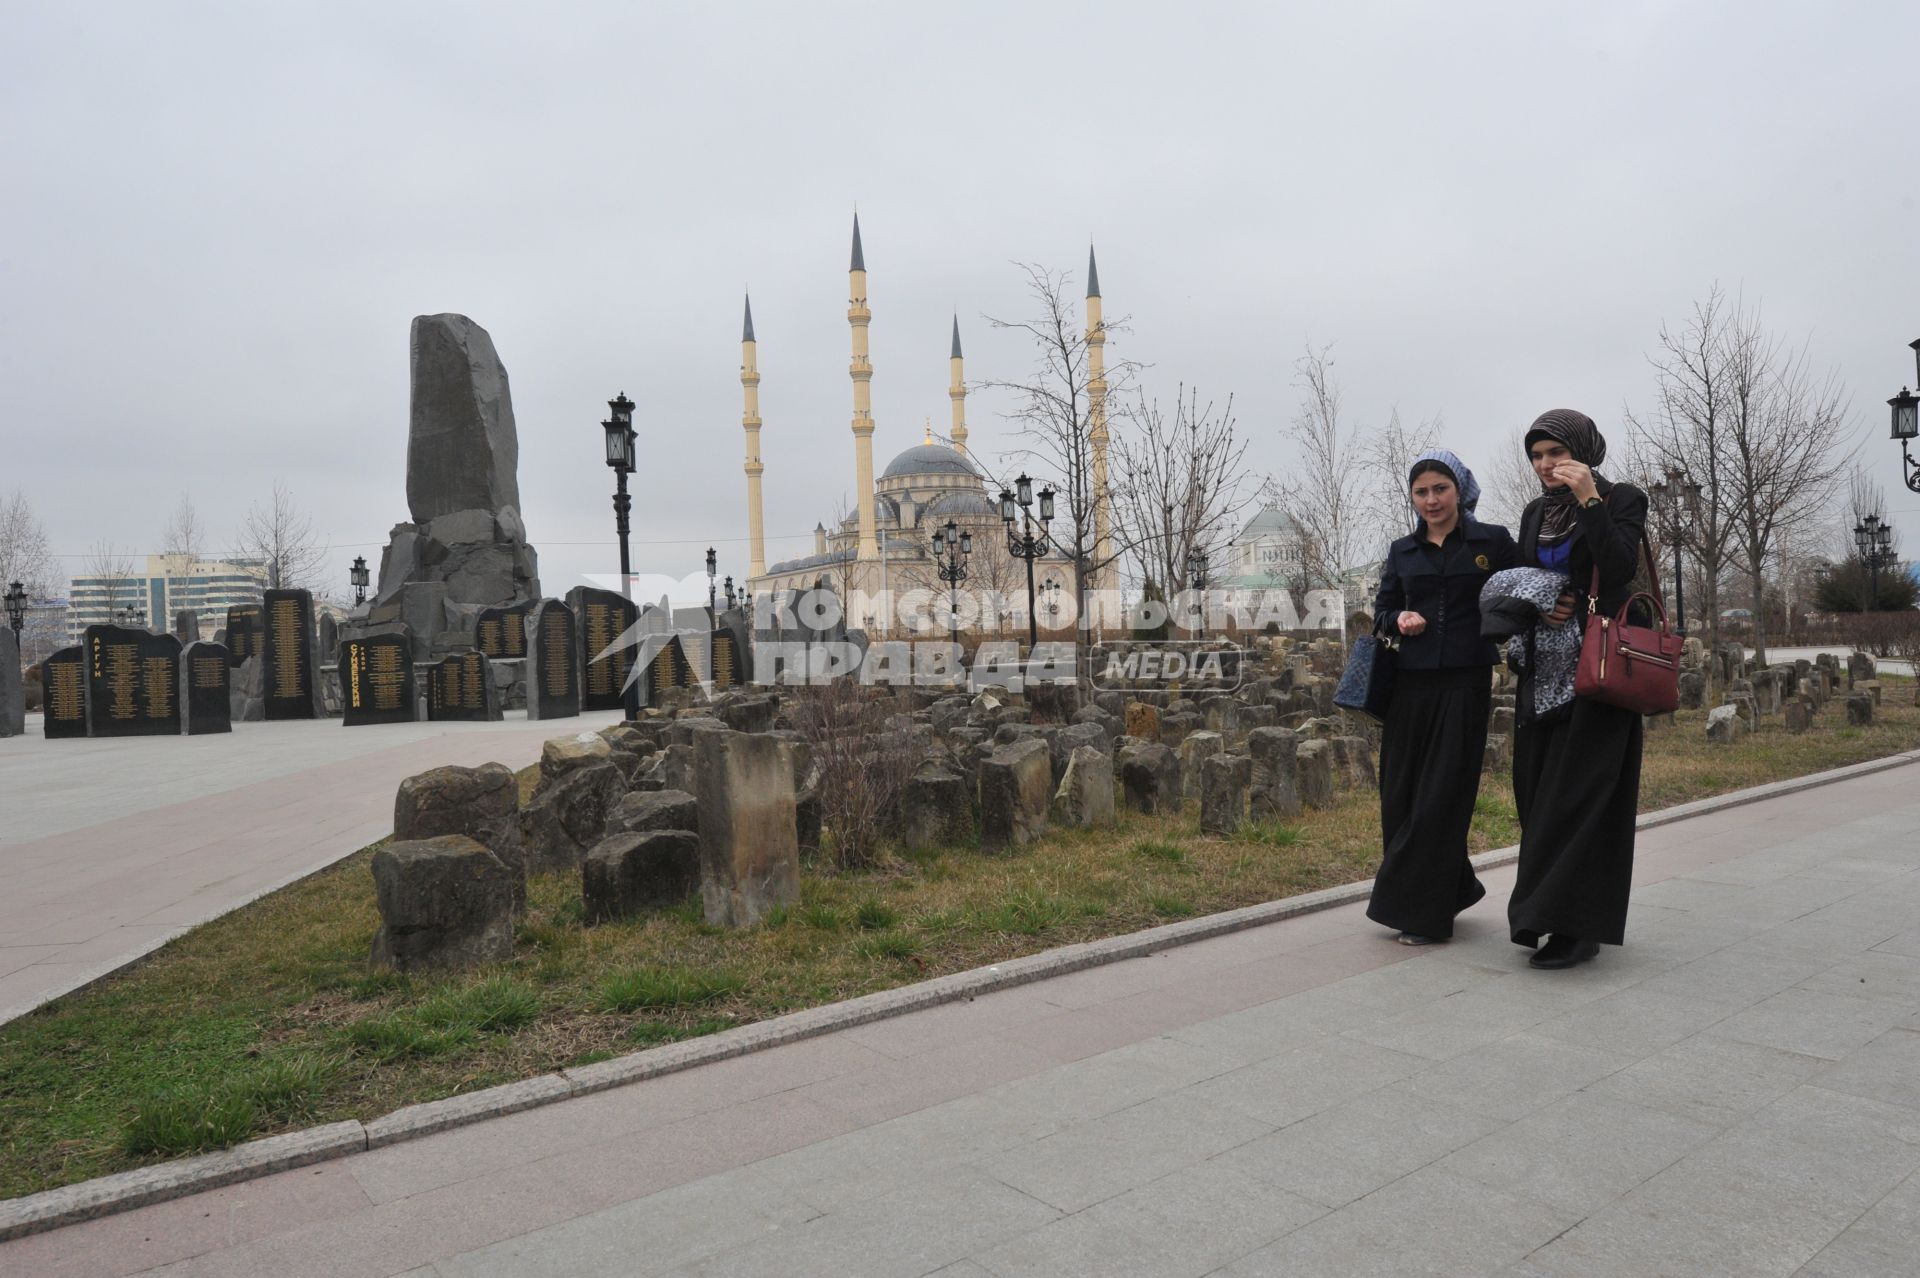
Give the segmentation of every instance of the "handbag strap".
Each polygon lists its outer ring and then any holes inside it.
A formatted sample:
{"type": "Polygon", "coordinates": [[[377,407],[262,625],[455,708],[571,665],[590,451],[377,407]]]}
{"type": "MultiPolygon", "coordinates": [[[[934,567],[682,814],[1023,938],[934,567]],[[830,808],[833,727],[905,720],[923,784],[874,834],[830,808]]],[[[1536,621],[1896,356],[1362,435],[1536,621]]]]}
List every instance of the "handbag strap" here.
{"type": "MultiPolygon", "coordinates": [[[[1652,552],[1644,525],[1639,529],[1639,543],[1643,561],[1647,567],[1652,589],[1652,596],[1657,599],[1661,597],[1661,585],[1657,561],[1652,552]]],[[[1598,615],[1598,598],[1600,590],[1600,575],[1597,553],[1592,571],[1589,596],[1590,614],[1598,615]]]]}

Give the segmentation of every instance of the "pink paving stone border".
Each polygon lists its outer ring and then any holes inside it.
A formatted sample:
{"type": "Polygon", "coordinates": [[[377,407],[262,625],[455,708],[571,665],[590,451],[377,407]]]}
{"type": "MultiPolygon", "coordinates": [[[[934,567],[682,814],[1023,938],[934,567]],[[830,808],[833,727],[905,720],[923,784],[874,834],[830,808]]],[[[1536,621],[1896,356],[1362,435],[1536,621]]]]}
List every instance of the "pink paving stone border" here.
{"type": "MultiPolygon", "coordinates": [[[[1067,946],[596,1063],[402,1109],[367,1122],[351,1120],[253,1141],[223,1151],[141,1168],[0,1202],[0,1242],[390,1144],[916,1011],[1297,917],[1361,900],[1371,892],[1371,879],[1085,944],[1067,946]]],[[[1645,830],[1919,762],[1918,750],[1671,807],[1638,817],[1637,828],[1645,830]]],[[[1518,847],[1507,847],[1471,858],[1479,870],[1517,861],[1518,847]]]]}

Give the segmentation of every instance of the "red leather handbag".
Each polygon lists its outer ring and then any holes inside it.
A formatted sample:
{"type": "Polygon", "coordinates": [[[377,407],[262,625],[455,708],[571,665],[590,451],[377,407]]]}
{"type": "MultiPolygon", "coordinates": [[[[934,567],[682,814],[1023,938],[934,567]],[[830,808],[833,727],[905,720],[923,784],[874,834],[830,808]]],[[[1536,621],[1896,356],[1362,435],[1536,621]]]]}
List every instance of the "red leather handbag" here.
{"type": "Polygon", "coordinates": [[[1672,713],[1679,703],[1677,683],[1683,640],[1671,632],[1660,596],[1658,569],[1643,534],[1640,545],[1651,577],[1652,593],[1635,592],[1612,618],[1598,613],[1599,575],[1597,564],[1593,572],[1589,597],[1590,605],[1574,687],[1575,695],[1645,715],[1672,713]],[[1647,600],[1658,627],[1634,625],[1627,618],[1635,600],[1647,600]]]}

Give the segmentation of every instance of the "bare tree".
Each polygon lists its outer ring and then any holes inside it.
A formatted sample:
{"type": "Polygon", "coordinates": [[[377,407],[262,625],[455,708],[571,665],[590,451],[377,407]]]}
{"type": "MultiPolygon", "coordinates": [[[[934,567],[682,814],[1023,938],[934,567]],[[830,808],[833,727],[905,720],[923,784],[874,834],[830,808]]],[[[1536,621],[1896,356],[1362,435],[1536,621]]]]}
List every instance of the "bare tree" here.
{"type": "Polygon", "coordinates": [[[1758,309],[1737,309],[1725,331],[1724,354],[1729,389],[1725,455],[1733,556],[1747,572],[1754,601],[1754,645],[1757,661],[1765,664],[1765,580],[1784,539],[1821,521],[1828,510],[1843,463],[1835,448],[1849,404],[1835,373],[1815,374],[1805,344],[1795,349],[1765,331],[1758,309]]]}
{"type": "MultiPolygon", "coordinates": [[[[1087,593],[1095,576],[1114,564],[1129,549],[1117,529],[1110,531],[1110,547],[1103,557],[1096,543],[1095,513],[1098,500],[1094,462],[1099,424],[1091,369],[1093,345],[1069,294],[1072,274],[1019,263],[1037,312],[1024,321],[987,318],[992,327],[1026,333],[1035,349],[1038,367],[1025,381],[986,381],[983,386],[1011,394],[1014,407],[1004,415],[1019,426],[1025,444],[1007,454],[1058,476],[1056,515],[1051,531],[1052,541],[1070,557],[1079,615],[1086,616],[1087,593]]],[[[1139,366],[1129,360],[1107,364],[1105,375],[1107,403],[1123,403],[1139,366]]],[[[1126,331],[1126,317],[1102,320],[1101,338],[1126,331]]]]}
{"type": "Polygon", "coordinates": [[[163,530],[161,542],[162,554],[170,556],[183,556],[190,559],[197,559],[203,550],[206,532],[190,495],[183,493],[177,506],[163,530]]]}
{"type": "Polygon", "coordinates": [[[1437,415],[1410,428],[1404,424],[1396,405],[1384,426],[1364,437],[1360,451],[1364,475],[1363,491],[1359,504],[1364,530],[1356,540],[1356,553],[1366,558],[1384,558],[1389,543],[1414,525],[1408,478],[1413,458],[1435,447],[1443,420],[1437,415]],[[1369,541],[1375,543],[1375,549],[1366,549],[1369,541]]]}
{"type": "Polygon", "coordinates": [[[1733,478],[1729,471],[1727,442],[1731,375],[1727,367],[1728,334],[1734,318],[1724,295],[1716,284],[1679,329],[1662,324],[1658,350],[1649,357],[1656,376],[1657,404],[1646,415],[1625,414],[1631,430],[1663,472],[1668,466],[1683,472],[1688,480],[1701,485],[1700,511],[1687,530],[1686,545],[1699,567],[1699,588],[1712,646],[1719,644],[1720,584],[1731,555],[1735,535],[1733,478]]]}
{"type": "Polygon", "coordinates": [[[102,594],[102,602],[108,619],[117,624],[124,620],[131,621],[144,614],[144,603],[135,584],[134,567],[130,557],[111,541],[96,541],[86,561],[84,574],[102,594]]]}
{"type": "Polygon", "coordinates": [[[0,590],[18,580],[31,592],[43,590],[52,583],[56,575],[55,565],[46,533],[33,508],[23,492],[17,490],[0,505],[0,590]]]}
{"type": "Polygon", "coordinates": [[[263,510],[257,503],[250,508],[237,539],[236,558],[256,560],[266,567],[269,588],[297,588],[314,586],[318,570],[328,550],[314,535],[310,516],[298,509],[283,481],[275,479],[269,505],[263,510]]]}
{"type": "Polygon", "coordinates": [[[1515,427],[1509,433],[1503,445],[1485,460],[1484,469],[1478,472],[1483,491],[1479,517],[1485,522],[1502,524],[1517,535],[1521,517],[1527,505],[1543,494],[1543,488],[1527,457],[1524,443],[1526,427],[1515,427]]]}
{"type": "Polygon", "coordinates": [[[1124,410],[1135,429],[1133,437],[1117,443],[1114,513],[1122,542],[1129,544],[1144,581],[1154,581],[1171,596],[1187,577],[1187,564],[1194,551],[1213,552],[1231,534],[1234,521],[1253,499],[1244,464],[1246,441],[1238,434],[1231,395],[1219,411],[1211,401],[1202,406],[1197,389],[1191,392],[1182,384],[1176,394],[1174,419],[1166,420],[1158,404],[1143,394],[1124,410]]]}
{"type": "Polygon", "coordinates": [[[29,598],[29,609],[20,634],[22,663],[29,665],[51,652],[63,639],[58,609],[34,608],[33,601],[55,594],[63,583],[63,575],[51,550],[45,529],[24,493],[17,490],[0,504],[0,592],[8,589],[13,582],[21,583],[29,598]]]}
{"type": "Polygon", "coordinates": [[[1289,478],[1276,480],[1271,488],[1277,503],[1298,527],[1301,540],[1301,585],[1306,588],[1343,587],[1345,574],[1353,565],[1364,503],[1363,442],[1342,417],[1342,392],[1333,372],[1332,346],[1310,347],[1293,365],[1304,397],[1285,432],[1298,449],[1299,462],[1289,478]]]}

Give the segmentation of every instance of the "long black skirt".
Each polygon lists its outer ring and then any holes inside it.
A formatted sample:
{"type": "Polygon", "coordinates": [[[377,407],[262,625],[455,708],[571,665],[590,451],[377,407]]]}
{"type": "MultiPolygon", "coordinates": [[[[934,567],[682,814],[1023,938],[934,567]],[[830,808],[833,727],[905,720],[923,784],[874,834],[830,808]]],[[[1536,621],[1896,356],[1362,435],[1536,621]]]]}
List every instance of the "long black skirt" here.
{"type": "Polygon", "coordinates": [[[1516,805],[1523,832],[1516,881],[1508,908],[1513,942],[1530,948],[1550,932],[1613,945],[1622,944],[1630,890],[1644,729],[1638,713],[1575,697],[1570,714],[1556,721],[1525,723],[1516,728],[1513,777],[1516,805]]]}
{"type": "Polygon", "coordinates": [[[1454,669],[1398,672],[1383,732],[1380,769],[1383,858],[1367,911],[1368,918],[1395,929],[1433,938],[1452,937],[1455,916],[1486,894],[1469,862],[1468,837],[1479,785],[1490,714],[1490,673],[1487,666],[1454,669]]]}

